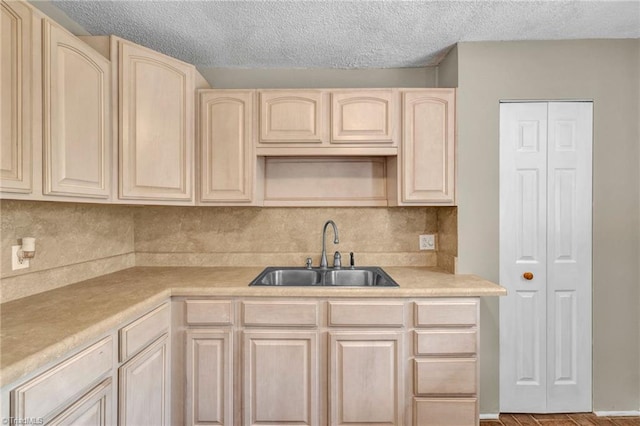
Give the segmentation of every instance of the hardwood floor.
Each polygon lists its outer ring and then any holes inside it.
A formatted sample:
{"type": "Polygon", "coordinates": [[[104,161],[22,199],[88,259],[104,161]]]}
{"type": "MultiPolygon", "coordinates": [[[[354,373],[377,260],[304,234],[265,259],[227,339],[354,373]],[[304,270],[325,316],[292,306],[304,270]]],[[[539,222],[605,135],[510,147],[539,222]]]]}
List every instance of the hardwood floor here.
{"type": "Polygon", "coordinates": [[[640,426],[640,416],[628,417],[598,417],[593,414],[577,413],[572,414],[500,414],[500,420],[480,420],[480,426],[537,426],[539,425],[546,426],[640,426]]]}

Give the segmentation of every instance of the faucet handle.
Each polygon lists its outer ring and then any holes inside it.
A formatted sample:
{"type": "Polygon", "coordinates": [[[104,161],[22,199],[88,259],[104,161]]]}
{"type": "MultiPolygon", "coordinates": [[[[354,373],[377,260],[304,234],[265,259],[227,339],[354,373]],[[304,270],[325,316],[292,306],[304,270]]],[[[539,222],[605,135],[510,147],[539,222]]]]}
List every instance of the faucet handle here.
{"type": "Polygon", "coordinates": [[[339,251],[336,251],[334,255],[334,268],[339,269],[341,268],[341,255],[339,251]]]}
{"type": "Polygon", "coordinates": [[[355,263],[354,252],[350,252],[350,268],[353,269],[355,268],[355,263]]]}
{"type": "Polygon", "coordinates": [[[310,257],[309,256],[306,260],[306,269],[312,269],[312,258],[310,257]]]}

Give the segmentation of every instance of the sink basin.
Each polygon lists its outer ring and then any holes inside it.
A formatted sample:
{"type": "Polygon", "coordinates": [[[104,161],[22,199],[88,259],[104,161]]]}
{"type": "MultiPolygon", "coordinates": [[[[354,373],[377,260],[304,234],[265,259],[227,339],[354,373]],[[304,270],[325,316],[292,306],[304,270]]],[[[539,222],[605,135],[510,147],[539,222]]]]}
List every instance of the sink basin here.
{"type": "Polygon", "coordinates": [[[267,268],[249,285],[283,286],[305,286],[322,285],[322,274],[317,270],[301,268],[267,268]]]}
{"type": "Polygon", "coordinates": [[[325,269],[315,268],[309,269],[302,267],[268,267],[259,274],[249,285],[252,286],[325,286],[358,287],[374,286],[377,287],[398,287],[397,283],[379,267],[360,267],[352,269],[325,269]]]}

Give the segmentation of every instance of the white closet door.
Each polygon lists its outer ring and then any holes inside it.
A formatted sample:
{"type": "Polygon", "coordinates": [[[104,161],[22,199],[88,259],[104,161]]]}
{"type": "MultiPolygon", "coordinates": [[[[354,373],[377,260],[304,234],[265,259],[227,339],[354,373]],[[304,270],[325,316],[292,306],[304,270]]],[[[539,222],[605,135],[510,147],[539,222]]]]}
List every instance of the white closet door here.
{"type": "Polygon", "coordinates": [[[584,102],[501,103],[500,130],[500,283],[508,289],[509,295],[500,299],[500,399],[502,412],[570,412],[591,411],[591,367],[592,363],[591,300],[591,270],[592,104],[584,102]]]}
{"type": "Polygon", "coordinates": [[[546,193],[547,103],[501,104],[500,127],[500,284],[508,289],[508,296],[500,298],[500,399],[502,412],[544,412],[546,408],[546,350],[546,214],[547,208],[546,193]],[[525,279],[524,273],[532,273],[533,279],[525,279]]]}
{"type": "Polygon", "coordinates": [[[580,103],[558,102],[549,104],[548,115],[548,151],[547,174],[548,178],[547,251],[547,330],[548,360],[547,379],[548,383],[547,412],[570,412],[591,411],[592,401],[591,389],[592,341],[592,225],[592,103],[580,103]]]}

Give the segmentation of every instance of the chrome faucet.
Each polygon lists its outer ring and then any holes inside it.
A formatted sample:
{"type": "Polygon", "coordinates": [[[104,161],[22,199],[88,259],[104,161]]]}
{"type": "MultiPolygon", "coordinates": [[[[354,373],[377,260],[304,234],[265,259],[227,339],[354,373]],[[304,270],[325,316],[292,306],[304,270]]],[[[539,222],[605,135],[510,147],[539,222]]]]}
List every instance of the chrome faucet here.
{"type": "Polygon", "coordinates": [[[328,265],[326,253],[326,232],[328,225],[332,225],[334,233],[334,244],[339,244],[338,231],[336,224],[331,220],[327,220],[324,225],[322,235],[322,251],[320,264],[320,268],[326,269],[328,265]]]}

